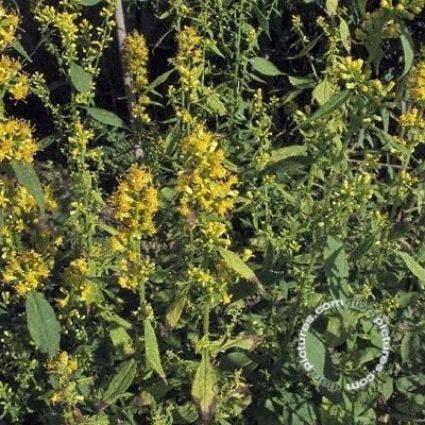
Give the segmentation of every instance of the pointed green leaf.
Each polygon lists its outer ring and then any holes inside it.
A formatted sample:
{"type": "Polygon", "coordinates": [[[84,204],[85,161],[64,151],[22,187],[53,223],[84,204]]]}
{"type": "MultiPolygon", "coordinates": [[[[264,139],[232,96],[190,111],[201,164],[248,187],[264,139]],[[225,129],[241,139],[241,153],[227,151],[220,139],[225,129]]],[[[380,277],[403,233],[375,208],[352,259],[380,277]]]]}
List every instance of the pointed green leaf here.
{"type": "Polygon", "coordinates": [[[15,38],[11,44],[11,47],[14,49],[23,57],[29,62],[31,63],[32,61],[31,57],[28,54],[23,46],[20,42],[20,41],[16,39],[15,38]]]}
{"type": "Polygon", "coordinates": [[[232,348],[236,348],[251,351],[260,343],[261,339],[260,337],[253,335],[249,335],[247,336],[243,336],[230,339],[225,342],[218,348],[218,352],[224,352],[232,348]]]}
{"type": "Polygon", "coordinates": [[[134,354],[133,342],[131,337],[123,327],[119,327],[111,330],[109,333],[112,343],[116,348],[121,348],[126,356],[134,354]]]}
{"type": "Polygon", "coordinates": [[[323,105],[330,100],[333,95],[335,91],[335,86],[326,79],[324,79],[315,87],[312,93],[314,99],[321,105],[323,105]]]}
{"type": "Polygon", "coordinates": [[[182,293],[183,294],[178,295],[176,299],[172,303],[167,310],[166,317],[166,322],[168,326],[172,329],[176,327],[179,321],[187,300],[187,296],[186,292],[182,293]]]}
{"type": "Polygon", "coordinates": [[[334,381],[338,378],[332,365],[331,357],[325,344],[321,337],[318,336],[314,330],[310,330],[307,334],[305,340],[305,350],[307,355],[308,361],[312,364],[315,371],[322,376],[333,381],[334,381]]]}
{"type": "Polygon", "coordinates": [[[166,72],[165,72],[159,76],[150,84],[148,88],[151,90],[155,88],[165,82],[168,78],[175,70],[173,69],[166,72]]]}
{"type": "Polygon", "coordinates": [[[41,351],[47,353],[51,357],[55,356],[59,350],[60,338],[60,326],[57,320],[53,309],[49,303],[45,298],[43,294],[33,291],[31,291],[26,298],[26,313],[27,325],[31,336],[37,348],[41,351]]]}
{"type": "Polygon", "coordinates": [[[307,155],[307,147],[303,145],[292,145],[273,150],[270,154],[270,158],[268,162],[261,167],[260,166],[260,170],[269,167],[273,166],[289,158],[307,155]]]}
{"type": "Polygon", "coordinates": [[[42,214],[45,212],[45,200],[43,191],[42,186],[36,173],[32,165],[25,163],[13,162],[12,166],[19,183],[27,189],[29,193],[33,196],[37,203],[42,214]]]}
{"type": "Polygon", "coordinates": [[[81,5],[88,6],[93,6],[101,2],[103,0],[78,0],[81,5]]]}
{"type": "Polygon", "coordinates": [[[270,76],[278,76],[283,74],[272,62],[264,58],[260,57],[256,57],[251,60],[251,62],[254,70],[258,72],[263,75],[270,76]]]}
{"type": "Polygon", "coordinates": [[[404,69],[401,77],[404,77],[410,70],[413,64],[414,60],[414,44],[410,34],[405,24],[401,21],[401,27],[400,38],[403,50],[404,56],[404,69]]]}
{"type": "Polygon", "coordinates": [[[406,265],[411,272],[418,278],[421,289],[424,289],[425,281],[425,268],[424,268],[412,257],[407,253],[403,252],[398,252],[398,254],[403,260],[406,265]]]}
{"type": "Polygon", "coordinates": [[[314,87],[315,82],[310,78],[312,77],[300,76],[296,76],[288,75],[287,77],[291,85],[295,87],[296,88],[301,88],[299,89],[314,87]]]}
{"type": "Polygon", "coordinates": [[[92,85],[92,76],[79,65],[71,62],[69,73],[71,81],[76,90],[77,90],[81,93],[86,93],[91,91],[92,85]]]}
{"type": "Polygon", "coordinates": [[[351,90],[345,90],[333,96],[323,105],[310,116],[307,120],[314,120],[328,115],[335,111],[347,101],[351,95],[351,90]]]}
{"type": "Polygon", "coordinates": [[[148,363],[157,374],[166,382],[166,376],[162,366],[158,344],[156,336],[154,329],[150,320],[144,320],[144,332],[145,352],[148,363]]]}
{"type": "Polygon", "coordinates": [[[209,359],[209,356],[205,351],[202,356],[202,359],[195,374],[194,381],[193,379],[191,394],[202,418],[204,424],[210,423],[214,416],[216,408],[217,384],[217,375],[215,370],[209,359]]]}
{"type": "Polygon", "coordinates": [[[224,260],[227,266],[237,273],[240,276],[252,282],[257,284],[261,290],[265,290],[264,289],[255,274],[245,262],[235,253],[229,250],[220,247],[219,252],[224,260]]]}
{"type": "Polygon", "coordinates": [[[328,236],[323,252],[325,273],[326,273],[333,296],[338,300],[343,295],[347,296],[347,285],[349,274],[349,268],[347,259],[343,244],[341,241],[331,236],[328,236]]]}
{"type": "Polygon", "coordinates": [[[132,359],[122,363],[119,367],[116,374],[109,383],[108,387],[103,396],[102,402],[108,405],[114,403],[118,397],[125,393],[132,383],[136,375],[137,371],[136,366],[136,362],[132,359]]]}
{"type": "Polygon", "coordinates": [[[89,116],[98,121],[104,124],[109,125],[113,127],[116,127],[128,129],[128,128],[122,119],[115,114],[107,110],[100,108],[88,107],[86,109],[89,116]]]}
{"type": "Polygon", "coordinates": [[[332,16],[336,15],[338,6],[338,0],[326,0],[326,7],[327,13],[331,16],[332,16]]]}
{"type": "Polygon", "coordinates": [[[344,47],[349,54],[351,51],[351,36],[348,24],[347,23],[341,16],[340,18],[339,32],[340,34],[341,42],[344,47]]]}

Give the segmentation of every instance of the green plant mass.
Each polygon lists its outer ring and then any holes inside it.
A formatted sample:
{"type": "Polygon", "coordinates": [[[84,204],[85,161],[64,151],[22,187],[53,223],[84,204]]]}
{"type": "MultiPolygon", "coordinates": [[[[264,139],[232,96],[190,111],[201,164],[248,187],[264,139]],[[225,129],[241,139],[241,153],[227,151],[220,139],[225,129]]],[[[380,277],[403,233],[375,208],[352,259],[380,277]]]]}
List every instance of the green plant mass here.
{"type": "Polygon", "coordinates": [[[425,422],[425,114],[425,0],[0,0],[0,425],[415,425],[425,422]]]}

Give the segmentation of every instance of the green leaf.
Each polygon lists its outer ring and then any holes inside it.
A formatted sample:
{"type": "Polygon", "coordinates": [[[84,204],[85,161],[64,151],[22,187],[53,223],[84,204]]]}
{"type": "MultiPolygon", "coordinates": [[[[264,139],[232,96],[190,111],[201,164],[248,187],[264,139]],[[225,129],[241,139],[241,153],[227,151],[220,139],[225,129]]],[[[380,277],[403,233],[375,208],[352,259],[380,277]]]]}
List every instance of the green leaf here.
{"type": "Polygon", "coordinates": [[[166,322],[168,326],[172,329],[176,327],[180,319],[182,313],[187,301],[187,294],[188,293],[184,292],[179,294],[175,300],[171,304],[168,308],[166,315],[166,322]]]}
{"type": "Polygon", "coordinates": [[[326,346],[320,338],[316,336],[315,332],[310,330],[307,334],[305,340],[305,349],[307,356],[308,360],[313,366],[314,370],[322,376],[325,376],[325,367],[327,351],[326,346]]]}
{"type": "Polygon", "coordinates": [[[111,380],[109,384],[107,389],[104,394],[102,400],[106,405],[109,405],[116,401],[118,397],[125,393],[132,383],[136,375],[137,370],[136,367],[136,362],[132,359],[122,363],[119,367],[115,376],[111,380]]]}
{"type": "Polygon", "coordinates": [[[292,145],[288,146],[274,150],[270,153],[270,160],[261,168],[263,169],[274,165],[289,158],[294,157],[303,156],[307,155],[307,147],[303,145],[292,145]]]}
{"type": "Polygon", "coordinates": [[[119,327],[111,330],[109,333],[112,343],[116,348],[121,348],[126,356],[134,354],[133,342],[130,336],[124,328],[125,327],[119,327]]]}
{"type": "Polygon", "coordinates": [[[219,248],[219,251],[227,266],[237,273],[240,276],[258,285],[260,289],[264,290],[260,282],[253,271],[249,267],[237,254],[229,250],[223,248],[219,248]]]}
{"type": "Polygon", "coordinates": [[[204,424],[210,423],[214,416],[216,408],[217,384],[217,375],[215,370],[210,361],[208,353],[204,351],[201,361],[195,374],[194,381],[193,379],[191,394],[202,418],[204,424]]]}
{"type": "Polygon", "coordinates": [[[424,289],[425,281],[425,268],[423,268],[420,264],[416,262],[416,260],[407,253],[403,252],[397,252],[398,254],[402,259],[405,263],[409,270],[418,278],[421,289],[424,289]]]}
{"type": "Polygon", "coordinates": [[[83,94],[89,92],[92,88],[92,77],[89,73],[84,70],[84,68],[77,64],[71,62],[69,73],[71,81],[76,90],[83,94]]]}
{"type": "Polygon", "coordinates": [[[54,143],[56,139],[55,135],[51,135],[47,136],[38,141],[38,150],[40,151],[45,149],[53,143],[54,143]]]}
{"type": "Polygon", "coordinates": [[[358,0],[358,7],[360,12],[362,16],[366,14],[366,4],[368,0],[358,0]]]}
{"type": "Polygon", "coordinates": [[[324,264],[325,272],[327,276],[332,293],[335,299],[340,299],[343,295],[348,296],[347,285],[349,274],[349,268],[347,259],[343,244],[341,241],[331,236],[328,236],[326,242],[323,252],[324,264]]]}
{"type": "Polygon", "coordinates": [[[115,114],[107,110],[100,108],[88,107],[86,109],[89,116],[98,121],[104,124],[116,127],[128,129],[128,128],[122,119],[115,114]]]}
{"type": "Polygon", "coordinates": [[[209,109],[212,113],[216,113],[219,116],[223,116],[225,115],[227,111],[225,106],[217,93],[213,93],[206,98],[206,103],[209,109]]]}
{"type": "Polygon", "coordinates": [[[312,93],[314,99],[321,105],[323,105],[330,100],[335,91],[335,86],[326,79],[324,79],[315,87],[312,93]]]}
{"type": "Polygon", "coordinates": [[[23,46],[18,39],[14,39],[11,44],[11,47],[14,49],[23,57],[29,62],[31,63],[32,61],[31,57],[28,54],[23,46]]]}
{"type": "Polygon", "coordinates": [[[394,389],[393,386],[393,378],[389,376],[383,377],[383,381],[381,385],[381,382],[379,386],[380,388],[380,392],[383,396],[384,400],[386,401],[390,398],[392,394],[394,389]]]}
{"type": "Polygon", "coordinates": [[[55,356],[59,350],[60,338],[60,325],[56,318],[54,310],[46,299],[43,294],[33,291],[31,291],[26,298],[26,313],[27,325],[31,336],[37,348],[51,357],[55,356]]]}
{"type": "Polygon", "coordinates": [[[218,56],[224,59],[225,57],[221,51],[219,49],[216,41],[209,39],[207,43],[206,44],[206,49],[212,52],[218,56]]]}
{"type": "Polygon", "coordinates": [[[421,345],[421,342],[418,334],[413,332],[406,332],[402,339],[400,347],[400,352],[401,358],[403,363],[406,363],[410,359],[414,358],[417,354],[417,352],[421,345]]]}
{"type": "Polygon", "coordinates": [[[340,18],[339,31],[342,45],[343,45],[347,52],[350,53],[351,51],[351,36],[348,24],[347,23],[341,16],[340,18]]]}
{"type": "Polygon", "coordinates": [[[152,326],[151,321],[146,319],[144,322],[144,335],[145,349],[145,353],[148,363],[157,374],[166,382],[166,376],[162,366],[158,344],[155,332],[152,326]]]}
{"type": "Polygon", "coordinates": [[[403,22],[400,22],[401,26],[400,37],[404,55],[404,69],[402,74],[400,78],[405,76],[410,70],[413,64],[414,60],[414,44],[406,26],[403,22]]]}
{"type": "Polygon", "coordinates": [[[0,209],[0,244],[3,243],[3,234],[4,220],[3,213],[0,209]]]}
{"type": "Polygon", "coordinates": [[[308,119],[308,121],[317,119],[328,115],[335,111],[347,101],[351,95],[351,90],[345,90],[333,96],[323,105],[311,115],[308,119]]]}
{"type": "Polygon", "coordinates": [[[372,128],[376,134],[383,143],[384,145],[388,145],[402,153],[406,155],[409,154],[409,149],[405,146],[400,143],[390,134],[382,130],[375,126],[372,126],[372,128]]]}
{"type": "Polygon", "coordinates": [[[165,82],[168,78],[175,70],[173,69],[166,72],[165,72],[159,76],[150,84],[148,88],[151,90],[155,88],[165,82]]]}
{"type": "Polygon", "coordinates": [[[78,0],[81,5],[88,6],[93,6],[101,2],[103,0],[78,0]]]}
{"type": "Polygon", "coordinates": [[[291,85],[297,88],[307,88],[314,87],[315,82],[309,77],[287,75],[288,79],[291,85]]]}
{"type": "Polygon", "coordinates": [[[46,205],[42,186],[34,169],[32,165],[25,163],[13,162],[12,167],[17,178],[19,183],[27,189],[29,193],[33,196],[37,203],[39,207],[41,213],[44,214],[46,205]]]}
{"type": "Polygon", "coordinates": [[[225,342],[218,348],[218,352],[224,352],[232,348],[236,348],[251,351],[260,343],[261,339],[260,337],[253,335],[249,335],[247,336],[243,336],[230,339],[225,342]]]}
{"type": "Polygon", "coordinates": [[[278,76],[283,74],[273,63],[266,59],[261,57],[256,57],[250,60],[253,67],[253,69],[263,75],[270,76],[278,76]]]}
{"type": "Polygon", "coordinates": [[[326,0],[326,7],[327,13],[331,16],[332,16],[336,15],[338,6],[338,0],[326,0]]]}

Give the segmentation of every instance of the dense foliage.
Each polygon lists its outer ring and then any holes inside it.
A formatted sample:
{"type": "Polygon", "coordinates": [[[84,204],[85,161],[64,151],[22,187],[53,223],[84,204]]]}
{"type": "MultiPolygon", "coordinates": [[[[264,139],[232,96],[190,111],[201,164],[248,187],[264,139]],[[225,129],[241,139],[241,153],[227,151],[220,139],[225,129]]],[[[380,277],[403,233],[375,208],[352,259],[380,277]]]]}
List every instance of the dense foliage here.
{"type": "Polygon", "coordinates": [[[425,101],[424,0],[119,0],[2,0],[0,8],[0,424],[103,425],[111,424],[324,425],[416,424],[425,421],[425,302],[424,186],[425,101]],[[360,379],[372,370],[381,352],[380,334],[363,310],[347,309],[328,311],[312,326],[306,341],[306,353],[318,373],[338,386],[335,392],[307,374],[301,365],[296,345],[302,324],[317,306],[333,299],[362,301],[389,325],[391,340],[389,362],[370,384],[354,392],[344,385],[352,378],[360,379]]]}

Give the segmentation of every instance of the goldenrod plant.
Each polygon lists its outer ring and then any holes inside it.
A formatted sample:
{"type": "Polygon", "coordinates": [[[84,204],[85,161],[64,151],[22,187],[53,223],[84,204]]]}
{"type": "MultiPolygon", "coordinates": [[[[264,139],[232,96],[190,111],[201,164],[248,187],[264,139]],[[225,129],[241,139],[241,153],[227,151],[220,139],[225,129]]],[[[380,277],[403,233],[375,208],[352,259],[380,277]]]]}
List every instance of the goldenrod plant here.
{"type": "Polygon", "coordinates": [[[424,183],[425,93],[424,0],[190,0],[0,0],[0,424],[58,425],[184,425],[326,425],[417,424],[425,421],[424,317],[425,259],[424,183]]]}

